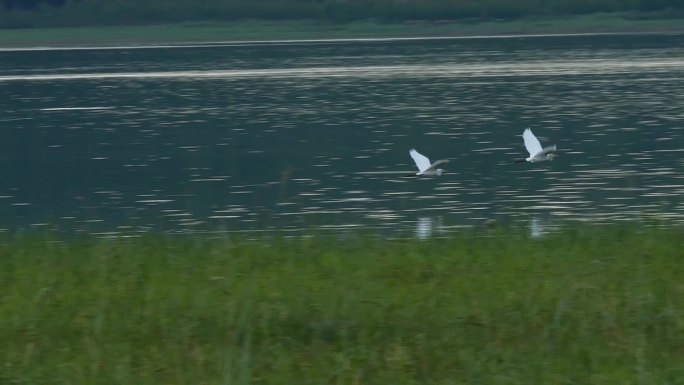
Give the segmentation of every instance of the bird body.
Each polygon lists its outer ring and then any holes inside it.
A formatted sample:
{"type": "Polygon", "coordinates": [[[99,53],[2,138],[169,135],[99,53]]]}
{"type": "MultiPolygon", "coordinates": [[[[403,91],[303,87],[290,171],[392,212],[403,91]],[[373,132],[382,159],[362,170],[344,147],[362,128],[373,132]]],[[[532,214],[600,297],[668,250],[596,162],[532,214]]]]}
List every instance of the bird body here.
{"type": "Polygon", "coordinates": [[[530,162],[551,161],[556,156],[555,153],[557,149],[555,145],[550,146],[542,148],[541,144],[529,128],[524,130],[523,137],[525,146],[530,155],[524,161],[530,162]]]}
{"type": "Polygon", "coordinates": [[[419,153],[414,149],[412,149],[408,152],[413,159],[419,171],[414,175],[434,175],[441,176],[444,170],[436,167],[449,161],[446,159],[439,160],[433,163],[425,156],[419,153]]]}

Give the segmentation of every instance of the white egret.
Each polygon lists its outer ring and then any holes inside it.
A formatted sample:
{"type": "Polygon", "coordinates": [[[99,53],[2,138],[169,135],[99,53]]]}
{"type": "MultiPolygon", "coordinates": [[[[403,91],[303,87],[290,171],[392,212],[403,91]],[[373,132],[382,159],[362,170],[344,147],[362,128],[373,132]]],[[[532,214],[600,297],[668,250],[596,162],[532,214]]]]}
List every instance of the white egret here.
{"type": "Polygon", "coordinates": [[[551,161],[556,156],[554,153],[556,150],[556,146],[554,145],[543,148],[542,147],[538,139],[537,139],[529,128],[524,130],[523,137],[525,146],[530,155],[524,160],[520,160],[516,162],[518,163],[526,161],[529,162],[551,161]]]}
{"type": "Polygon", "coordinates": [[[445,159],[439,160],[433,163],[425,156],[419,153],[415,149],[411,149],[409,152],[419,170],[415,175],[434,175],[441,176],[444,170],[436,167],[441,164],[449,162],[445,159]]]}

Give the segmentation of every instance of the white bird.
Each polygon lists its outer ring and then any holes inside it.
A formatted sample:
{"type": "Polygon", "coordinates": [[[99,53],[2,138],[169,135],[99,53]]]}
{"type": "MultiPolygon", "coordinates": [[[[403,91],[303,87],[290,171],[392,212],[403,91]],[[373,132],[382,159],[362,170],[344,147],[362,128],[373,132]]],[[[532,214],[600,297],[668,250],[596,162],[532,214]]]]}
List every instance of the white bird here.
{"type": "Polygon", "coordinates": [[[555,145],[549,146],[543,149],[542,147],[538,139],[537,139],[529,128],[524,130],[523,137],[525,146],[530,155],[524,160],[517,161],[518,163],[526,161],[529,162],[537,162],[549,160],[550,162],[556,156],[553,152],[557,149],[555,145]]]}
{"type": "Polygon", "coordinates": [[[415,175],[434,175],[441,176],[444,170],[436,167],[441,164],[449,162],[445,159],[439,160],[431,164],[430,160],[425,156],[419,153],[415,149],[411,149],[409,152],[419,170],[415,175]]]}

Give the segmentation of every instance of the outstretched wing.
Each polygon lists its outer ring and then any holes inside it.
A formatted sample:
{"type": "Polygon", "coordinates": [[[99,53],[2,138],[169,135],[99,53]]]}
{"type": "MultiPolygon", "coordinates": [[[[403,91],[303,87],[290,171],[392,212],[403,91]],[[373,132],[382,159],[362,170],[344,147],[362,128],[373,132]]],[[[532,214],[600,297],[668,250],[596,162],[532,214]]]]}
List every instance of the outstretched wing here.
{"type": "Polygon", "coordinates": [[[409,152],[419,170],[419,172],[422,172],[430,168],[430,162],[428,158],[419,153],[414,149],[411,149],[410,152],[409,152]]]}
{"type": "Polygon", "coordinates": [[[438,166],[445,163],[447,163],[450,161],[447,159],[442,159],[437,161],[433,164],[430,165],[429,169],[436,169],[437,167],[438,166]]]}
{"type": "Polygon", "coordinates": [[[541,155],[543,156],[549,153],[556,152],[557,150],[557,149],[556,145],[551,145],[553,146],[549,146],[543,149],[539,155],[541,155]]]}
{"type": "Polygon", "coordinates": [[[533,157],[543,151],[542,147],[538,139],[537,139],[529,128],[524,130],[523,137],[525,146],[531,157],[533,157]]]}

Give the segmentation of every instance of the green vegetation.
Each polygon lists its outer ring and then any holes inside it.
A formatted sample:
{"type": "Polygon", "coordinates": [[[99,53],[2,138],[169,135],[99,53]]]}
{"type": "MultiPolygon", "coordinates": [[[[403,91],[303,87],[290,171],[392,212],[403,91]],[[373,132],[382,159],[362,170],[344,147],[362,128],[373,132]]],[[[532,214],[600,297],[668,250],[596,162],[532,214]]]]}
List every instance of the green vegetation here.
{"type": "Polygon", "coordinates": [[[450,22],[380,23],[369,21],[337,23],[310,21],[237,21],[229,23],[185,23],[161,25],[64,28],[40,28],[0,30],[0,47],[97,45],[177,43],[224,41],[299,39],[405,37],[451,36],[595,32],[637,32],[682,30],[681,19],[627,19],[620,15],[610,14],[601,14],[554,19],[524,19],[513,21],[469,22],[450,22]]]}
{"type": "Polygon", "coordinates": [[[535,241],[516,231],[464,232],[448,238],[421,241],[355,237],[334,239],[319,235],[294,240],[264,236],[256,240],[236,237],[214,240],[149,236],[136,239],[55,241],[49,238],[19,237],[5,240],[0,247],[0,383],[35,384],[469,384],[621,384],[680,383],[684,375],[684,274],[682,229],[635,226],[591,226],[571,228],[535,241]]]}
{"type": "Polygon", "coordinates": [[[215,41],[374,37],[451,36],[539,33],[680,31],[684,14],[684,3],[680,0],[507,0],[458,1],[448,0],[249,0],[143,0],[0,0],[0,46],[61,45],[85,44],[90,45],[200,42],[215,41]]]}
{"type": "Polygon", "coordinates": [[[0,9],[4,8],[0,18],[0,26],[7,28],[34,27],[151,24],[190,21],[226,21],[250,19],[273,20],[296,20],[305,19],[344,22],[373,19],[382,21],[429,20],[461,20],[471,18],[482,20],[503,19],[516,19],[525,17],[581,15],[602,12],[647,12],[658,17],[681,17],[684,6],[681,0],[462,0],[261,0],[204,0],[200,1],[182,0],[107,0],[1,0],[0,9]]]}

